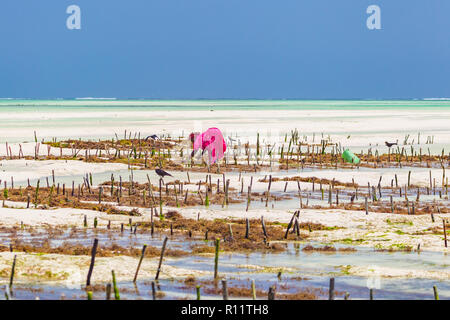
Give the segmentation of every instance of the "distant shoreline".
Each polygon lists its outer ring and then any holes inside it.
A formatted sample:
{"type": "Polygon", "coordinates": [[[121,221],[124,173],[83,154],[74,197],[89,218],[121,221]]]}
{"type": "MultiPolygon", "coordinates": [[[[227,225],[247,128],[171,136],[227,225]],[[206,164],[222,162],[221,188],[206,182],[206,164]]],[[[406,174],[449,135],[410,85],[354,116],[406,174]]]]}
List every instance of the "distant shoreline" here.
{"type": "Polygon", "coordinates": [[[0,99],[0,108],[10,107],[35,108],[107,108],[150,108],[153,110],[186,110],[190,109],[197,110],[295,110],[365,110],[408,109],[426,108],[430,110],[434,108],[450,108],[450,100],[442,98],[417,100],[234,100],[230,99],[212,100],[203,99],[199,100],[159,100],[127,99],[103,98],[99,99],[95,98],[60,99],[46,100],[20,99],[0,99]]]}
{"type": "Polygon", "coordinates": [[[87,97],[65,98],[19,98],[1,97],[0,101],[146,101],[153,102],[160,101],[164,102],[171,101],[258,101],[265,102],[263,101],[282,102],[297,102],[295,101],[303,102],[314,101],[318,102],[323,101],[331,102],[336,101],[351,101],[355,102],[359,101],[364,102],[388,102],[411,101],[450,101],[450,97],[420,98],[384,98],[380,99],[366,98],[355,98],[341,99],[337,98],[333,99],[297,98],[274,99],[266,98],[267,99],[259,98],[201,98],[189,99],[191,98],[183,99],[157,98],[127,98],[105,97],[87,97]]]}

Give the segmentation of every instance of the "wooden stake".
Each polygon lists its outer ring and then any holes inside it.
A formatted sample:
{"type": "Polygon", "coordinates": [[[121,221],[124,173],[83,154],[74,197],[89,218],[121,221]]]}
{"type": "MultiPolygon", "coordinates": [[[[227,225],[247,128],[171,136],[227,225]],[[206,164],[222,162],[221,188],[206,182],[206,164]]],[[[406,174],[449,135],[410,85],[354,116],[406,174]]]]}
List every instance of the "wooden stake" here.
{"type": "Polygon", "coordinates": [[[196,287],[197,300],[201,300],[200,287],[198,284],[196,287]]]}
{"type": "Polygon", "coordinates": [[[162,206],[163,206],[162,197],[162,178],[160,178],[159,183],[159,200],[160,204],[159,202],[160,208],[160,217],[164,216],[163,215],[162,206]]]}
{"type": "Polygon", "coordinates": [[[335,280],[334,278],[330,278],[329,289],[329,300],[334,300],[335,298],[335,280]]]}
{"type": "Polygon", "coordinates": [[[214,279],[217,279],[218,277],[218,267],[219,253],[220,239],[218,238],[216,238],[215,245],[215,256],[214,273],[214,279]]]}
{"type": "Polygon", "coordinates": [[[229,229],[230,237],[230,241],[234,241],[233,233],[231,224],[229,224],[229,229]]]}
{"type": "Polygon", "coordinates": [[[272,286],[269,288],[268,295],[268,300],[275,300],[275,294],[276,296],[275,288],[276,287],[272,286]]]}
{"type": "Polygon", "coordinates": [[[16,260],[17,256],[15,255],[14,254],[13,262],[11,270],[11,272],[9,285],[9,289],[12,293],[13,282],[15,273],[16,260]]]}
{"type": "Polygon", "coordinates": [[[168,242],[168,237],[166,236],[163,242],[160,258],[158,267],[156,275],[155,280],[158,280],[160,272],[163,259],[164,253],[166,248],[167,240],[168,242]]]}
{"type": "Polygon", "coordinates": [[[294,225],[294,226],[296,230],[296,234],[299,239],[300,236],[300,230],[299,223],[297,218],[295,218],[294,225]]]}
{"type": "Polygon", "coordinates": [[[251,282],[252,294],[252,299],[255,300],[256,300],[256,293],[255,282],[252,278],[251,282]]]}
{"type": "Polygon", "coordinates": [[[228,192],[229,194],[229,189],[230,179],[227,179],[226,181],[225,196],[225,202],[227,206],[229,203],[229,197],[228,192]]]}
{"type": "Polygon", "coordinates": [[[261,216],[261,223],[263,231],[265,238],[268,238],[268,235],[267,234],[265,225],[263,216],[261,216]]]}
{"type": "Polygon", "coordinates": [[[444,242],[446,249],[447,247],[447,241],[446,226],[446,222],[444,218],[443,220],[443,226],[444,238],[444,242]]]}
{"type": "Polygon", "coordinates": [[[249,220],[250,219],[246,218],[246,229],[245,238],[248,239],[249,239],[249,233],[250,227],[249,220]]]}
{"type": "Polygon", "coordinates": [[[408,174],[408,184],[407,185],[409,189],[410,187],[410,183],[411,171],[409,171],[408,174]]]}
{"type": "Polygon", "coordinates": [[[285,233],[285,237],[283,238],[287,239],[288,235],[288,233],[293,224],[295,218],[298,216],[299,212],[300,211],[295,211],[295,212],[292,216],[290,221],[288,225],[285,233]]]}
{"type": "Polygon", "coordinates": [[[117,286],[115,274],[114,270],[110,271],[112,272],[112,277],[113,285],[115,300],[120,300],[120,298],[119,291],[117,286]]]}
{"type": "Polygon", "coordinates": [[[436,300],[440,300],[439,299],[438,291],[436,286],[433,286],[434,295],[434,299],[436,300]]]}
{"type": "Polygon", "coordinates": [[[90,286],[90,282],[94,266],[96,253],[98,244],[98,239],[96,238],[95,237],[91,253],[91,260],[89,269],[87,277],[86,287],[90,286]]]}
{"type": "Polygon", "coordinates": [[[106,286],[106,300],[110,300],[111,298],[111,287],[112,289],[111,283],[108,283],[106,286]]]}
{"type": "Polygon", "coordinates": [[[248,186],[247,202],[246,211],[247,213],[251,202],[251,186],[248,186]]]}
{"type": "Polygon", "coordinates": [[[365,207],[366,215],[368,215],[368,200],[366,196],[365,198],[365,207]]]}
{"type": "Polygon", "coordinates": [[[135,283],[136,283],[139,270],[142,262],[145,255],[145,253],[147,246],[148,245],[144,244],[141,254],[141,255],[136,271],[133,281],[135,283]]]}
{"type": "Polygon", "coordinates": [[[266,198],[266,203],[265,205],[267,208],[269,199],[270,194],[270,190],[272,181],[272,177],[270,174],[269,179],[269,181],[267,193],[266,198]]]}
{"type": "Polygon", "coordinates": [[[223,281],[222,279],[222,286],[223,300],[228,300],[228,296],[227,281],[225,278],[223,281]]]}

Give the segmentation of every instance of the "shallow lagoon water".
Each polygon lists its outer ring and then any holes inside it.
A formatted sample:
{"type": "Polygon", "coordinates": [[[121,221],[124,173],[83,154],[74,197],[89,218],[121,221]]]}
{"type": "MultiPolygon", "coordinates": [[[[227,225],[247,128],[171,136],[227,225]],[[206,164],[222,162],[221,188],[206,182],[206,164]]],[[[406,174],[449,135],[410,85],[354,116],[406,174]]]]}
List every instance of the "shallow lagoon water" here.
{"type": "MultiPolygon", "coordinates": [[[[443,281],[426,279],[384,278],[381,272],[374,272],[374,276],[369,278],[349,275],[340,268],[348,265],[364,267],[376,270],[380,267],[407,270],[422,270],[445,271],[450,265],[450,258],[446,253],[430,252],[379,252],[366,248],[359,248],[354,252],[307,252],[302,250],[306,245],[323,246],[323,243],[307,242],[287,243],[287,250],[279,253],[221,253],[219,259],[219,274],[229,280],[229,287],[234,286],[249,287],[251,279],[255,280],[258,289],[266,292],[271,285],[277,285],[279,293],[293,293],[300,289],[316,288],[319,298],[326,299],[330,276],[336,278],[337,299],[343,299],[343,292],[349,292],[351,299],[368,299],[370,287],[374,288],[375,299],[433,299],[433,285],[438,287],[441,299],[450,299],[450,281],[443,281]],[[284,268],[288,268],[282,272],[280,280],[277,276],[278,271],[284,268]]],[[[156,233],[154,237],[145,233],[133,234],[126,229],[122,235],[119,231],[99,232],[89,229],[67,239],[69,232],[52,237],[51,245],[56,246],[68,242],[91,246],[94,237],[99,238],[99,246],[111,242],[111,237],[115,238],[114,242],[124,246],[132,246],[140,249],[144,243],[155,246],[161,247],[164,234],[156,233]]],[[[34,299],[37,295],[41,299],[60,299],[62,293],[67,299],[76,298],[84,298],[86,294],[82,289],[53,284],[32,282],[26,283],[18,281],[14,292],[17,299],[34,299]]],[[[158,299],[195,299],[195,286],[190,287],[185,285],[183,279],[159,280],[157,290],[164,293],[156,295],[158,299]]],[[[214,255],[190,255],[178,258],[166,257],[163,264],[186,269],[210,271],[214,269],[214,255]]],[[[141,274],[136,286],[130,282],[119,282],[123,299],[152,299],[151,284],[153,275],[141,274]]],[[[174,236],[168,242],[169,248],[186,250],[193,244],[207,244],[214,246],[213,242],[174,236]]],[[[17,236],[27,241],[39,239],[42,235],[33,236],[24,231],[18,231],[17,236]]],[[[203,293],[203,299],[221,299],[220,294],[203,293]]],[[[0,239],[0,244],[9,245],[10,238],[5,233],[0,239]]],[[[101,291],[94,292],[94,298],[104,299],[105,293],[101,291]]],[[[337,249],[350,247],[343,245],[335,245],[337,249]]],[[[198,277],[199,281],[212,279],[206,277],[198,277]]],[[[8,279],[0,279],[2,285],[7,283],[8,279]]]]}

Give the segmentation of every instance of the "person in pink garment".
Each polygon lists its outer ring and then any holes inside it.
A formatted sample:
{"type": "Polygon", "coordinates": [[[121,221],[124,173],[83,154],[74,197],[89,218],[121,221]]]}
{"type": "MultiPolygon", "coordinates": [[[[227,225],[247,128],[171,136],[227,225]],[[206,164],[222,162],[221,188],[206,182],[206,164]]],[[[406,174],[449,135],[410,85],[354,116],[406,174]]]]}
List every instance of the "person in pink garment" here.
{"type": "Polygon", "coordinates": [[[223,157],[226,150],[226,145],[225,141],[221,132],[218,128],[210,128],[201,134],[197,133],[190,133],[190,139],[193,144],[193,151],[191,155],[192,157],[200,148],[203,152],[208,151],[210,159],[210,164],[212,164],[223,157]]]}

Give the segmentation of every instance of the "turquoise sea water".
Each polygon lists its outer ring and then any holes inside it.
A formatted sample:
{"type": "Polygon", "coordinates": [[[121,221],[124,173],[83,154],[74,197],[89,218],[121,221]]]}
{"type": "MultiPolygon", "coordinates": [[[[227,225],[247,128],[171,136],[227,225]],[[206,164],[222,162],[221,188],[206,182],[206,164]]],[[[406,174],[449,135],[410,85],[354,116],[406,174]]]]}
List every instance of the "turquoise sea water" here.
{"type": "Polygon", "coordinates": [[[23,111],[34,110],[38,108],[42,110],[54,110],[55,107],[62,107],[71,109],[76,108],[88,108],[92,110],[107,108],[149,108],[163,110],[168,108],[173,109],[181,108],[194,110],[213,107],[215,109],[221,110],[236,109],[249,109],[272,110],[276,109],[289,110],[356,110],[366,110],[370,108],[381,110],[412,108],[450,108],[450,99],[434,100],[391,100],[387,101],[379,100],[126,100],[104,99],[54,100],[31,100],[9,99],[0,99],[1,112],[13,110],[18,111],[18,107],[23,111]]]}

